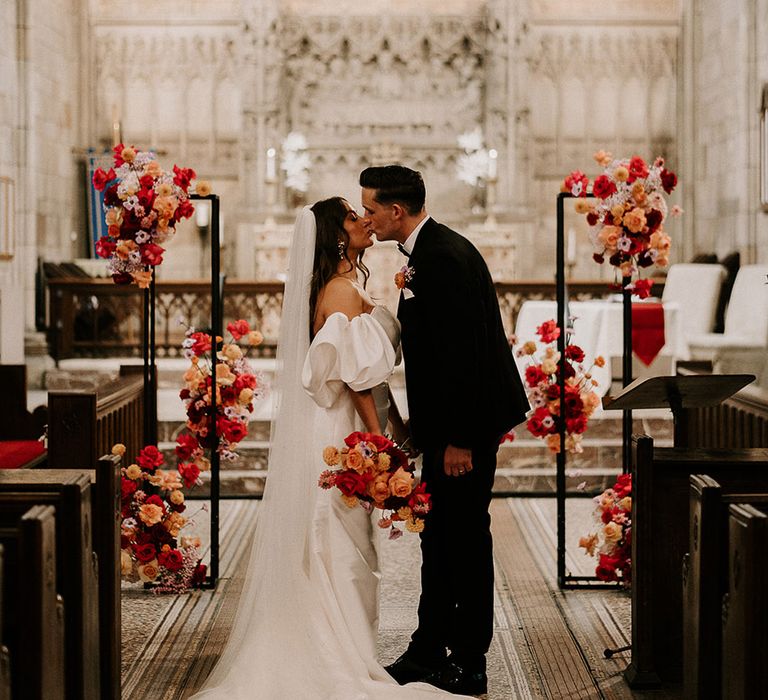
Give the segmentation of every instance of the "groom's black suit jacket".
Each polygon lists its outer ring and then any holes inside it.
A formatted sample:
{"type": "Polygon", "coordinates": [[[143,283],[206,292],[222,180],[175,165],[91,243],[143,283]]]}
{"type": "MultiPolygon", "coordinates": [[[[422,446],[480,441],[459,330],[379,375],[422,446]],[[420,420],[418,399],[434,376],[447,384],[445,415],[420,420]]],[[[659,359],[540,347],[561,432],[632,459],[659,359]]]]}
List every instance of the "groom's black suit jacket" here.
{"type": "Polygon", "coordinates": [[[479,252],[467,239],[430,218],[418,233],[414,249],[407,263],[414,271],[408,286],[414,295],[409,299],[402,292],[397,313],[401,326],[411,433],[415,444],[421,448],[443,447],[448,444],[468,448],[486,446],[523,420],[529,404],[502,325],[496,291],[486,264],[479,252]]]}

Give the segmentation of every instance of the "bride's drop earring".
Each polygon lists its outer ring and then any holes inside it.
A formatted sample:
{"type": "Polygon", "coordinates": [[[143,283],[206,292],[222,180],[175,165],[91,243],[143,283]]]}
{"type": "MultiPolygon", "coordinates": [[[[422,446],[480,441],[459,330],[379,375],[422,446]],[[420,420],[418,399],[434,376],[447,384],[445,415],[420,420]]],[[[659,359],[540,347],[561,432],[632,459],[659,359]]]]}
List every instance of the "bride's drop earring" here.
{"type": "Polygon", "coordinates": [[[342,240],[338,240],[337,245],[338,250],[339,254],[339,260],[343,260],[345,256],[346,246],[344,241],[342,240]]]}

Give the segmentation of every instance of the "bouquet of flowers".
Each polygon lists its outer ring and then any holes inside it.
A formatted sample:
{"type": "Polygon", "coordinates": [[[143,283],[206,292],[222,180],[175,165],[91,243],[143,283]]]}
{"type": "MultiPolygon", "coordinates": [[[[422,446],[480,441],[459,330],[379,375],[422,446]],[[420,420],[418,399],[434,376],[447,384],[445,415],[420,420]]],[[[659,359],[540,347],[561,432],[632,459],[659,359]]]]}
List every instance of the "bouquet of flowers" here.
{"type": "MultiPolygon", "coordinates": [[[[156,446],[146,446],[141,451],[135,463],[122,468],[121,491],[121,573],[128,580],[152,583],[156,592],[177,592],[202,583],[205,577],[206,567],[200,562],[199,539],[179,537],[188,519],[183,514],[186,508],[183,488],[197,484],[197,477],[193,481],[189,472],[163,470],[164,458],[156,446]]],[[[124,454],[125,446],[117,444],[113,448],[113,454],[124,454]]]]}
{"type": "MultiPolygon", "coordinates": [[[[584,351],[578,346],[570,343],[570,333],[566,337],[565,357],[563,362],[554,345],[561,331],[554,320],[549,320],[537,328],[537,334],[545,346],[541,357],[535,341],[525,342],[516,352],[517,357],[529,357],[529,364],[525,370],[525,380],[526,390],[532,409],[526,424],[528,431],[535,437],[544,439],[551,452],[558,453],[561,447],[557,419],[561,414],[559,371],[565,372],[565,395],[566,451],[570,453],[583,453],[581,441],[589,419],[601,402],[594,390],[598,383],[591,376],[591,366],[588,371],[583,367],[584,351]]],[[[592,366],[604,367],[604,359],[598,355],[592,366]]]]}
{"type": "Polygon", "coordinates": [[[597,553],[599,558],[595,574],[602,581],[619,581],[631,583],[631,500],[632,482],[631,474],[622,474],[613,487],[606,490],[594,499],[596,505],[595,516],[600,528],[596,533],[580,538],[579,546],[584,548],[587,555],[593,556],[597,553]]]}
{"type": "Polygon", "coordinates": [[[318,485],[323,489],[338,488],[346,505],[352,508],[359,505],[370,513],[374,507],[384,511],[377,525],[383,529],[390,528],[390,539],[401,537],[402,531],[393,523],[402,521],[409,532],[421,532],[424,528],[426,515],[431,509],[431,497],[424,482],[418,483],[414,475],[415,466],[397,444],[385,437],[368,433],[355,432],[344,438],[345,445],[340,450],[334,446],[325,447],[322,460],[331,468],[320,473],[318,485]]]}
{"type": "Polygon", "coordinates": [[[138,151],[133,147],[120,144],[114,147],[114,167],[107,172],[100,168],[95,171],[92,182],[97,191],[105,191],[104,204],[107,233],[96,242],[96,254],[109,260],[108,270],[117,284],[135,283],[142,288],[148,288],[152,275],[152,268],[162,263],[164,250],[162,246],[174,233],[176,224],[194,213],[194,208],[188,197],[189,184],[196,176],[194,170],[174,165],[172,174],[164,172],[152,152],[138,151]]]}
{"type": "MultiPolygon", "coordinates": [[[[676,205],[669,212],[664,196],[670,194],[678,183],[675,173],[665,168],[663,158],[658,156],[650,167],[639,155],[628,159],[614,159],[610,153],[599,151],[593,157],[605,170],[592,183],[592,193],[596,199],[595,204],[586,200],[589,178],[582,172],[577,170],[569,174],[562,183],[561,190],[577,196],[576,213],[584,214],[591,228],[590,237],[595,249],[593,259],[602,265],[606,258],[622,277],[630,277],[641,268],[647,268],[655,264],[661,267],[668,265],[671,240],[664,230],[663,224],[668,214],[679,216],[683,211],[676,205]]],[[[626,287],[641,298],[648,298],[653,281],[648,279],[637,279],[626,287]]]]}
{"type": "MultiPolygon", "coordinates": [[[[216,391],[217,432],[220,438],[219,451],[222,457],[231,460],[236,458],[235,447],[247,434],[247,428],[250,416],[254,409],[253,402],[263,396],[264,390],[262,376],[253,370],[237,342],[244,338],[253,346],[260,344],[264,338],[258,330],[252,330],[247,322],[241,319],[226,326],[232,337],[232,342],[221,344],[223,338],[217,337],[216,391]]],[[[212,337],[208,334],[196,331],[190,327],[183,342],[184,354],[192,363],[183,376],[185,386],[179,394],[185,405],[188,419],[186,424],[192,435],[184,436],[183,459],[202,453],[202,448],[213,446],[212,418],[210,408],[212,393],[212,363],[208,354],[213,350],[212,337]]]]}

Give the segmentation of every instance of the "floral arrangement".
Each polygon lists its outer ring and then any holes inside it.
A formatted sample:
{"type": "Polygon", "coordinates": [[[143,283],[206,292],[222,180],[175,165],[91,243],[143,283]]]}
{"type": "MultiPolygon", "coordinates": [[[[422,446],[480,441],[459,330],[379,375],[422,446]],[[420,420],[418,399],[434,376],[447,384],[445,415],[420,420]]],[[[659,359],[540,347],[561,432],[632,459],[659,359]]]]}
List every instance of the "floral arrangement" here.
{"type": "MultiPolygon", "coordinates": [[[[164,172],[152,151],[136,151],[133,146],[118,144],[114,149],[114,167],[105,172],[101,167],[96,170],[92,179],[95,189],[104,192],[104,205],[107,234],[96,242],[96,252],[98,256],[109,260],[108,270],[116,284],[134,283],[143,289],[149,286],[153,268],[161,264],[165,250],[162,246],[174,234],[176,223],[193,215],[194,209],[188,194],[191,181],[196,177],[195,170],[174,165],[172,174],[164,172]]],[[[200,182],[197,189],[210,192],[208,184],[200,182]]]]}
{"type": "MultiPolygon", "coordinates": [[[[545,345],[540,356],[536,341],[528,341],[515,351],[518,357],[528,357],[529,363],[525,370],[525,387],[532,410],[526,424],[527,430],[534,436],[545,440],[550,450],[556,454],[561,450],[560,437],[557,421],[561,411],[558,367],[565,373],[565,397],[566,451],[570,453],[584,452],[581,443],[582,435],[587,428],[589,419],[601,402],[593,387],[598,385],[591,375],[592,366],[604,367],[604,359],[599,355],[590,368],[586,370],[583,364],[585,358],[583,350],[578,346],[570,343],[570,333],[566,333],[566,344],[563,363],[554,345],[562,332],[554,320],[548,320],[536,329],[539,338],[545,345]]],[[[516,338],[512,337],[511,344],[516,345],[516,338]]]]}
{"type": "MultiPolygon", "coordinates": [[[[200,562],[200,543],[198,539],[181,537],[180,533],[189,520],[183,515],[186,509],[184,490],[199,483],[199,470],[196,475],[180,466],[176,471],[163,470],[164,458],[156,446],[146,446],[140,452],[136,463],[122,468],[121,489],[121,573],[128,580],[154,584],[154,592],[178,592],[203,583],[206,573],[206,566],[200,562]]],[[[126,446],[119,444],[112,448],[113,454],[123,456],[126,446]]]]}
{"type": "Polygon", "coordinates": [[[345,445],[340,450],[334,446],[325,447],[322,460],[332,469],[322,471],[317,484],[324,489],[336,488],[341,492],[344,503],[351,508],[359,505],[370,513],[374,507],[384,512],[377,524],[383,529],[390,528],[389,539],[396,539],[404,534],[394,523],[402,521],[409,532],[421,532],[424,528],[426,516],[431,509],[431,497],[424,482],[418,483],[414,475],[415,466],[397,444],[386,437],[369,433],[354,432],[345,438],[345,445]]]}
{"type": "MultiPolygon", "coordinates": [[[[252,369],[238,342],[244,338],[250,346],[260,345],[264,338],[258,330],[252,330],[247,322],[241,319],[226,326],[231,336],[231,342],[220,344],[223,338],[217,336],[216,392],[217,432],[220,439],[218,450],[223,458],[232,460],[236,458],[236,445],[247,435],[248,423],[254,408],[253,402],[264,395],[264,384],[262,376],[252,369]]],[[[183,376],[185,387],[179,392],[187,413],[187,428],[191,431],[190,435],[182,436],[184,460],[202,453],[202,448],[213,447],[214,435],[211,430],[212,420],[210,408],[212,393],[212,336],[188,327],[182,344],[185,356],[192,363],[183,376]]]]}
{"type": "MultiPolygon", "coordinates": [[[[562,183],[561,190],[578,198],[575,207],[577,213],[584,214],[590,227],[590,237],[595,249],[593,259],[601,264],[607,259],[616,269],[617,276],[630,277],[641,269],[655,265],[662,267],[668,266],[671,241],[663,226],[668,213],[678,217],[683,211],[678,205],[669,210],[665,198],[677,186],[677,175],[664,167],[664,159],[658,156],[650,167],[639,155],[628,159],[614,159],[610,153],[600,150],[593,157],[605,170],[592,182],[592,192],[596,202],[587,201],[589,178],[582,172],[577,170],[569,174],[562,183]]],[[[653,281],[648,279],[636,279],[625,287],[641,298],[648,298],[653,281]]]]}
{"type": "Polygon", "coordinates": [[[579,546],[584,548],[587,555],[592,556],[599,555],[595,573],[598,579],[605,581],[621,581],[629,584],[631,580],[631,531],[632,481],[631,474],[621,474],[613,487],[606,490],[594,499],[596,504],[595,517],[599,525],[599,531],[579,539],[579,546]]]}

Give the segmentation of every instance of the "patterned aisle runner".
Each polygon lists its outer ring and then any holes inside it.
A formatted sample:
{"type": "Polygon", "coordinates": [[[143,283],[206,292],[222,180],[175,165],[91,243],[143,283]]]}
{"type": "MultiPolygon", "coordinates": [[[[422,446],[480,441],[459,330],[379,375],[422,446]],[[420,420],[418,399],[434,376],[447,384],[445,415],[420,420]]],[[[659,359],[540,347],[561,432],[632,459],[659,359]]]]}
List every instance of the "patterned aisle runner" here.
{"type": "MultiPolygon", "coordinates": [[[[554,581],[555,499],[519,499],[496,499],[492,505],[496,560],[495,633],[488,659],[490,700],[554,698],[584,699],[644,697],[630,692],[620,677],[628,659],[626,655],[604,660],[602,649],[626,644],[629,634],[629,597],[622,591],[558,592],[554,581]]],[[[259,501],[223,501],[222,506],[222,577],[216,592],[199,591],[177,596],[156,596],[137,589],[123,589],[123,697],[127,700],[174,700],[188,697],[200,686],[221,651],[232,623],[249,553],[249,536],[254,530],[259,501]]],[[[381,532],[380,555],[382,574],[379,657],[386,664],[404,650],[415,623],[419,584],[418,538],[410,535],[390,543],[381,532]]],[[[574,539],[591,525],[591,502],[584,499],[569,500],[569,529],[574,539]]],[[[588,572],[593,563],[574,547],[567,564],[572,572],[588,572]]],[[[662,699],[676,695],[656,692],[653,697],[662,699]]]]}

